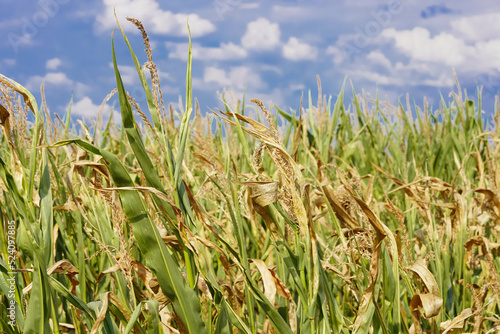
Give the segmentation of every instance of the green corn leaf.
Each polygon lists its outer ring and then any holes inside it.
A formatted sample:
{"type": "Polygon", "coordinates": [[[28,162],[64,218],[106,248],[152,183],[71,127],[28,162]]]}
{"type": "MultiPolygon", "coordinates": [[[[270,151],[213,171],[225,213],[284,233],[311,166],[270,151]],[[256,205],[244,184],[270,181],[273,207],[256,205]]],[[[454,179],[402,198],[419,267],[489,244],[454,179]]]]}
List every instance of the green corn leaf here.
{"type": "MultiPolygon", "coordinates": [[[[195,291],[190,288],[184,279],[175,260],[168,250],[147,210],[143,199],[136,190],[121,190],[119,194],[125,214],[130,222],[140,250],[144,257],[149,268],[157,275],[159,284],[165,295],[169,297],[173,304],[175,311],[190,333],[197,333],[204,334],[206,330],[201,313],[200,303],[195,291]]],[[[90,152],[95,152],[102,156],[106,162],[110,173],[116,187],[134,187],[135,185],[126,169],[114,154],[78,139],[56,142],[55,147],[73,143],[90,152]]]]}

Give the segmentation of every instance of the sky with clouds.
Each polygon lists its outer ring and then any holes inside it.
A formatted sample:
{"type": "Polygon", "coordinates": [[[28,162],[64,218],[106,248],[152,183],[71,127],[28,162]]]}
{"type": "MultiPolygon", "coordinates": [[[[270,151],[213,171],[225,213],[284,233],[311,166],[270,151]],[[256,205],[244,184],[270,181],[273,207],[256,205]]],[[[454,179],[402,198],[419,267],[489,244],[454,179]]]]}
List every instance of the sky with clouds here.
{"type": "MultiPolygon", "coordinates": [[[[158,67],[165,103],[176,103],[185,90],[185,77],[188,42],[186,21],[189,17],[193,49],[193,89],[203,112],[222,106],[219,100],[220,92],[229,90],[239,99],[245,90],[247,99],[257,98],[285,109],[298,109],[302,93],[317,95],[316,75],[320,76],[324,93],[335,97],[347,76],[349,91],[351,80],[357,92],[365,91],[368,96],[380,95],[394,103],[399,100],[405,102],[407,93],[420,106],[424,96],[437,109],[441,95],[447,100],[454,87],[453,68],[470,98],[477,96],[477,86],[483,86],[483,109],[489,114],[493,108],[494,97],[500,90],[500,2],[496,0],[463,1],[365,0],[354,1],[298,0],[263,1],[223,0],[173,0],[161,2],[157,0],[44,0],[36,1],[0,0],[0,73],[19,82],[39,96],[40,85],[43,81],[50,111],[63,115],[73,96],[73,115],[93,118],[100,109],[100,104],[115,86],[111,49],[111,34],[117,26],[113,13],[114,9],[141,63],[147,62],[141,37],[135,26],[125,19],[128,15],[141,20],[148,32],[153,49],[153,58],[158,67]]],[[[125,87],[138,103],[145,106],[145,98],[128,50],[120,34],[115,34],[115,45],[119,66],[125,87]]]]}

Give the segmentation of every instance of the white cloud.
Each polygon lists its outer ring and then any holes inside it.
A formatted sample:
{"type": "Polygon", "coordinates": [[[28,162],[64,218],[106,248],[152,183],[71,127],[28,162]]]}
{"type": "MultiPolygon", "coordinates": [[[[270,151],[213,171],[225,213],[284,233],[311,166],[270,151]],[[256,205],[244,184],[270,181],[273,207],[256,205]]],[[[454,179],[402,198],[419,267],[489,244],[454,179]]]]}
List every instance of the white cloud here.
{"type": "Polygon", "coordinates": [[[454,81],[451,73],[446,73],[444,72],[435,77],[428,78],[414,77],[410,71],[392,71],[387,76],[379,73],[368,70],[357,70],[350,73],[353,78],[361,78],[375,83],[380,85],[411,86],[415,86],[422,85],[436,87],[450,87],[454,85],[454,81]]]}
{"type": "Polygon", "coordinates": [[[33,76],[28,79],[25,85],[26,88],[31,91],[39,91],[42,83],[45,81],[45,88],[50,89],[56,86],[60,90],[61,88],[67,90],[67,91],[72,90],[77,98],[83,96],[88,93],[91,89],[91,87],[85,84],[71,80],[65,73],[61,72],[50,72],[42,76],[33,76]]]}
{"type": "Polygon", "coordinates": [[[353,71],[351,74],[353,77],[362,78],[375,83],[383,85],[401,85],[402,81],[399,79],[377,73],[377,72],[358,70],[360,71],[353,71]]]}
{"type": "Polygon", "coordinates": [[[290,84],[289,89],[292,91],[302,91],[306,89],[305,85],[303,84],[290,84]]]}
{"type": "Polygon", "coordinates": [[[53,58],[46,61],[46,69],[51,70],[56,70],[62,63],[62,62],[59,58],[55,57],[57,58],[53,58]]]}
{"type": "Polygon", "coordinates": [[[51,72],[43,76],[33,76],[28,79],[26,86],[28,90],[39,90],[42,83],[44,80],[46,85],[48,84],[60,86],[64,85],[65,86],[69,86],[73,85],[73,81],[67,77],[66,73],[60,72],[51,72]]]}
{"type": "MultiPolygon", "coordinates": [[[[194,60],[221,60],[242,59],[247,57],[248,53],[243,47],[232,43],[221,43],[219,47],[204,47],[196,43],[192,43],[192,55],[194,60]]],[[[172,50],[169,54],[169,58],[187,60],[188,50],[188,43],[173,43],[167,42],[167,49],[172,50]]]]}
{"type": "Polygon", "coordinates": [[[335,46],[329,46],[326,51],[327,56],[328,55],[332,55],[334,64],[338,65],[343,62],[346,58],[344,54],[339,47],[335,46]]]}
{"type": "Polygon", "coordinates": [[[391,61],[381,52],[379,51],[371,51],[366,57],[366,58],[374,63],[382,66],[389,69],[392,67],[391,61]]]}
{"type": "Polygon", "coordinates": [[[308,60],[312,60],[316,59],[317,53],[317,48],[310,45],[306,43],[301,42],[295,37],[290,37],[287,43],[283,45],[282,53],[285,58],[293,61],[308,60]]]}
{"type": "Polygon", "coordinates": [[[426,62],[439,64],[457,68],[463,71],[474,72],[478,73],[493,70],[500,71],[500,43],[500,39],[496,39],[485,41],[479,41],[475,43],[466,43],[466,41],[447,32],[442,32],[432,38],[428,29],[417,27],[411,30],[406,30],[398,31],[392,28],[383,30],[381,36],[394,41],[396,49],[409,57],[412,62],[426,62]]]}
{"type": "Polygon", "coordinates": [[[259,50],[271,50],[280,44],[280,28],[278,23],[272,23],[268,20],[264,18],[259,18],[256,20],[248,23],[246,31],[244,35],[241,39],[241,45],[247,49],[259,50]]]}
{"type": "Polygon", "coordinates": [[[215,82],[221,86],[229,86],[231,85],[231,81],[227,75],[225,70],[214,67],[206,67],[204,71],[204,75],[203,79],[205,83],[215,82]]]}
{"type": "Polygon", "coordinates": [[[462,17],[451,22],[451,26],[458,35],[468,40],[472,41],[496,39],[499,37],[500,25],[500,13],[487,13],[489,14],[478,15],[467,17],[462,17]]]}
{"type": "Polygon", "coordinates": [[[435,64],[424,63],[420,62],[411,62],[407,64],[403,64],[403,63],[399,61],[394,65],[394,69],[398,70],[399,71],[415,71],[421,74],[435,74],[436,70],[435,68],[435,64]]]}
{"type": "MultiPolygon", "coordinates": [[[[72,105],[71,110],[72,115],[74,115],[86,118],[91,118],[96,117],[101,110],[101,107],[105,115],[109,115],[111,111],[108,105],[103,106],[94,104],[90,98],[86,96],[84,97],[72,105]]],[[[66,111],[69,107],[69,104],[66,108],[66,111]]]]}
{"type": "Polygon", "coordinates": [[[457,38],[451,34],[446,32],[442,32],[434,37],[431,37],[429,30],[421,27],[415,27],[414,29],[398,31],[393,28],[386,29],[381,32],[381,36],[387,38],[394,40],[396,48],[406,55],[415,60],[443,63],[450,66],[458,66],[466,60],[465,54],[470,47],[465,44],[464,40],[457,38]]]}
{"type": "Polygon", "coordinates": [[[232,67],[229,71],[215,67],[205,67],[203,79],[204,83],[211,83],[215,82],[222,87],[229,87],[237,89],[244,89],[248,85],[249,89],[263,88],[263,83],[259,75],[250,68],[245,66],[240,66],[236,67],[232,67]]]}
{"type": "Polygon", "coordinates": [[[113,11],[116,7],[116,13],[122,27],[126,31],[138,33],[137,27],[125,20],[126,17],[132,17],[141,20],[144,24],[148,32],[167,35],[184,36],[188,36],[187,23],[189,17],[189,24],[192,37],[199,37],[215,31],[215,25],[210,21],[201,17],[196,14],[191,14],[175,13],[161,9],[159,3],[155,0],[103,0],[104,8],[101,14],[97,16],[96,22],[98,30],[108,30],[116,27],[116,22],[113,11]]]}
{"type": "Polygon", "coordinates": [[[455,82],[451,75],[452,74],[445,75],[447,74],[441,74],[438,78],[426,79],[421,82],[421,84],[436,87],[451,87],[455,85],[455,82]]]}
{"type": "Polygon", "coordinates": [[[45,77],[45,81],[48,83],[56,85],[68,85],[73,83],[73,81],[72,80],[68,78],[66,74],[61,72],[56,72],[54,73],[47,73],[45,77]]]}

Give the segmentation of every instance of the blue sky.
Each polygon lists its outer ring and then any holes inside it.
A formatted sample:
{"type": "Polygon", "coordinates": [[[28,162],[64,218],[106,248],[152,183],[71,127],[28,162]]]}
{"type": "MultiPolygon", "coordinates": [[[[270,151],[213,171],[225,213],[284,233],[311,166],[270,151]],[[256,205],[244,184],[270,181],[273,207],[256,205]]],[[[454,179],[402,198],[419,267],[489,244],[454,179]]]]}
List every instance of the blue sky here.
{"type": "MultiPolygon", "coordinates": [[[[115,86],[111,50],[111,34],[116,25],[113,13],[113,6],[141,62],[146,62],[142,40],[135,27],[124,19],[129,15],[143,21],[153,46],[153,56],[159,70],[165,102],[175,104],[184,93],[187,49],[186,17],[189,17],[193,44],[193,87],[203,112],[220,107],[219,94],[228,89],[239,99],[246,88],[247,99],[258,98],[267,103],[272,102],[285,109],[299,107],[301,93],[317,95],[316,75],[320,75],[324,94],[336,96],[346,75],[357,91],[374,97],[378,89],[380,97],[393,103],[399,100],[406,104],[406,92],[422,107],[423,96],[437,108],[441,94],[449,101],[449,91],[454,90],[453,67],[470,98],[476,96],[476,85],[482,85],[485,98],[483,108],[487,114],[492,112],[494,97],[500,89],[500,2],[491,0],[469,1],[362,0],[358,1],[286,0],[281,1],[195,0],[162,2],[155,0],[52,0],[38,1],[0,0],[0,72],[26,86],[38,96],[41,82],[45,79],[48,104],[53,113],[64,114],[73,93],[74,101],[73,112],[76,117],[94,118],[102,101],[115,86]]],[[[119,33],[115,37],[118,62],[126,88],[146,110],[144,97],[128,51],[119,33]]],[[[111,100],[108,104],[117,107],[117,101],[111,100]]]]}

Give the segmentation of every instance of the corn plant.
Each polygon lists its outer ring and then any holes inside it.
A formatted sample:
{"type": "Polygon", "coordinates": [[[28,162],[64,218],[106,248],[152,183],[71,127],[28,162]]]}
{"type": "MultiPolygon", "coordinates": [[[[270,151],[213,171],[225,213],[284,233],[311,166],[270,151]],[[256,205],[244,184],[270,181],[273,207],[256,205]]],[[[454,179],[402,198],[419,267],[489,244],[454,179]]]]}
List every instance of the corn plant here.
{"type": "Polygon", "coordinates": [[[493,333],[500,329],[500,229],[499,108],[485,118],[482,114],[480,89],[475,103],[458,84],[450,102],[443,98],[437,109],[408,101],[396,105],[352,91],[349,99],[345,83],[335,98],[323,96],[319,77],[317,101],[310,92],[305,106],[287,111],[252,98],[250,106],[228,93],[222,94],[224,108],[202,112],[193,97],[191,78],[191,40],[187,57],[186,92],[177,109],[164,103],[159,78],[146,31],[139,20],[127,19],[141,31],[148,61],[142,65],[119,24],[147,99],[145,106],[140,106],[122,83],[112,40],[112,56],[117,86],[102,102],[118,95],[121,124],[98,117],[90,126],[81,121],[72,123],[71,107],[63,118],[51,117],[42,93],[41,108],[31,93],[14,80],[0,75],[1,152],[0,157],[0,330],[6,333],[377,333],[493,333]]]}

